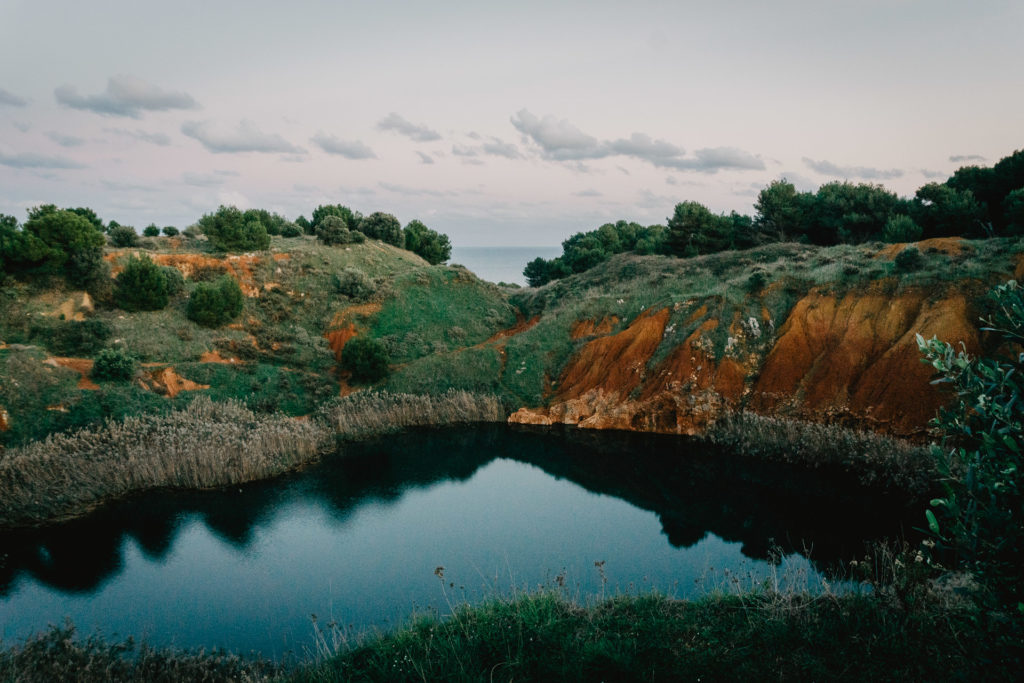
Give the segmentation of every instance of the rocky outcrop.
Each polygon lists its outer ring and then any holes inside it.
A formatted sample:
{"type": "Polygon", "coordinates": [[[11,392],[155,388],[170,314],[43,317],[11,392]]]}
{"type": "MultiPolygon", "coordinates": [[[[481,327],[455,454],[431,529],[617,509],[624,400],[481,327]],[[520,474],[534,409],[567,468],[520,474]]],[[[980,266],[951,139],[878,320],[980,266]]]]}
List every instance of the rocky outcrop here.
{"type": "Polygon", "coordinates": [[[645,311],[621,331],[596,338],[584,344],[569,360],[556,385],[555,393],[547,407],[522,409],[511,415],[510,422],[526,424],[566,423],[594,429],[618,429],[684,434],[698,434],[726,412],[739,409],[806,420],[836,422],[904,436],[923,435],[928,422],[947,398],[930,380],[932,368],[920,362],[916,334],[963,344],[970,353],[978,352],[981,339],[966,297],[952,288],[943,295],[911,288],[892,296],[881,287],[840,296],[816,289],[797,301],[777,331],[766,310],[761,318],[744,318],[737,310],[729,324],[726,348],[716,354],[708,336],[725,322],[707,316],[707,306],[698,308],[689,321],[700,321],[686,340],[655,358],[672,310],[645,311]]]}

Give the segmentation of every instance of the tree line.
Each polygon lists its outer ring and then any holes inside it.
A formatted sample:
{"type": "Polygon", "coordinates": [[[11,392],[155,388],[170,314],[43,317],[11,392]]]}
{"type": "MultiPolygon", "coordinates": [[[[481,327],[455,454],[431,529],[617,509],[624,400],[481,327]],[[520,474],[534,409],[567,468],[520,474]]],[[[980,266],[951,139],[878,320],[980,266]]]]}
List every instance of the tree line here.
{"type": "Polygon", "coordinates": [[[820,186],[816,192],[801,192],[787,179],[774,181],[758,193],[753,216],[737,213],[715,214],[700,202],[686,201],[677,204],[666,225],[645,226],[622,220],[604,225],[592,231],[576,233],[562,243],[563,255],[552,259],[537,258],[527,264],[523,274],[532,287],[588,269],[621,252],[674,255],[684,257],[744,249],[772,242],[802,242],[824,246],[872,241],[906,242],[937,237],[963,236],[973,238],[1024,235],[1024,150],[1019,150],[990,167],[962,166],[944,183],[928,183],[918,189],[913,198],[903,198],[877,184],[832,181],[820,186]]]}

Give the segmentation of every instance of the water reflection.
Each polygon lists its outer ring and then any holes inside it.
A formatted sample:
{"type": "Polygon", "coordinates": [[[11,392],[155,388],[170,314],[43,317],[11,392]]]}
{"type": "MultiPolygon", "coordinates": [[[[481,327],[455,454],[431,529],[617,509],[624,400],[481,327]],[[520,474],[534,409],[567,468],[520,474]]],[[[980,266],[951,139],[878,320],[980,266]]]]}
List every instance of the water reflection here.
{"type": "Polygon", "coordinates": [[[168,556],[183,525],[199,520],[219,539],[245,553],[258,530],[271,524],[279,511],[296,502],[317,501],[337,525],[344,525],[359,509],[372,504],[391,505],[409,491],[447,481],[465,481],[494,459],[503,458],[528,463],[598,494],[615,497],[657,515],[669,543],[676,548],[690,547],[711,533],[727,541],[740,541],[745,556],[766,560],[773,542],[787,552],[807,552],[818,567],[826,569],[863,551],[866,541],[901,535],[920,512],[903,501],[860,488],[842,472],[821,470],[813,472],[741,459],[698,448],[685,439],[648,435],[484,426],[444,431],[420,430],[367,443],[344,446],[344,457],[332,457],[311,468],[274,481],[209,492],[156,492],[106,507],[85,518],[52,527],[0,534],[0,596],[8,595],[19,581],[30,579],[66,593],[90,593],[121,572],[126,541],[133,539],[145,557],[158,561],[168,556]]]}

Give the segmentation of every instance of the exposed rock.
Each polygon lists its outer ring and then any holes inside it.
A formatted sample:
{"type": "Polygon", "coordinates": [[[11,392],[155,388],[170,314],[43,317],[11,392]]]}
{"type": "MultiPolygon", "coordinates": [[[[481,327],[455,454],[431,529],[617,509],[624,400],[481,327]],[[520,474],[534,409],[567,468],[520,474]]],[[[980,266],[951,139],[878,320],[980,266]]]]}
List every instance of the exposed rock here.
{"type": "Polygon", "coordinates": [[[0,432],[4,431],[8,431],[10,428],[10,418],[9,414],[6,409],[0,406],[0,432]]]}
{"type": "MultiPolygon", "coordinates": [[[[588,341],[566,364],[551,404],[545,408],[522,408],[508,420],[520,424],[575,424],[583,428],[696,434],[727,412],[739,409],[816,421],[836,421],[904,436],[920,435],[948,397],[930,382],[931,368],[920,361],[915,334],[963,344],[971,354],[980,350],[980,338],[965,296],[952,288],[942,297],[912,287],[893,297],[880,285],[869,290],[838,297],[825,291],[813,290],[795,304],[778,332],[766,309],[759,318],[736,315],[729,327],[725,353],[716,357],[708,336],[722,321],[705,318],[688,337],[652,368],[650,363],[666,329],[671,310],[645,311],[623,331],[588,341]]],[[[569,332],[575,338],[589,335],[596,327],[583,320],[569,332]]],[[[704,304],[689,316],[687,325],[708,315],[704,304]]]]}

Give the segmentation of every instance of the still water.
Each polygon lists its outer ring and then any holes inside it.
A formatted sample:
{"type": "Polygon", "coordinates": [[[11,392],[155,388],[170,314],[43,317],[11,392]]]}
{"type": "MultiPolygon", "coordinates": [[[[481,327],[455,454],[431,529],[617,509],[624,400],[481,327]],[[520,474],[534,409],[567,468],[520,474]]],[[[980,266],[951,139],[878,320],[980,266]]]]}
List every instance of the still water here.
{"type": "Polygon", "coordinates": [[[418,430],[368,443],[344,446],[339,454],[301,472],[232,490],[184,493],[156,493],[108,507],[84,519],[38,531],[0,534],[0,636],[9,643],[69,617],[81,632],[147,639],[151,644],[256,651],[270,657],[305,654],[314,642],[311,615],[360,630],[391,627],[417,609],[447,612],[450,604],[554,583],[563,574],[566,592],[583,600],[604,594],[655,589],[685,598],[712,589],[776,580],[814,589],[820,585],[820,571],[862,551],[865,541],[898,534],[906,512],[898,502],[860,489],[839,472],[808,473],[699,450],[683,439],[643,435],[483,426],[448,430],[418,430]],[[781,561],[771,562],[773,543],[782,548],[781,561]],[[443,566],[444,583],[434,572],[443,566]]]}

